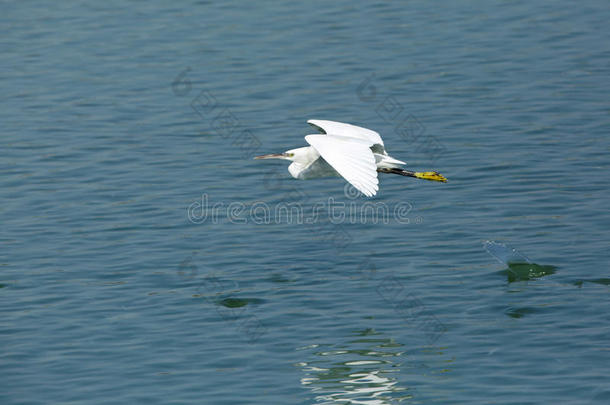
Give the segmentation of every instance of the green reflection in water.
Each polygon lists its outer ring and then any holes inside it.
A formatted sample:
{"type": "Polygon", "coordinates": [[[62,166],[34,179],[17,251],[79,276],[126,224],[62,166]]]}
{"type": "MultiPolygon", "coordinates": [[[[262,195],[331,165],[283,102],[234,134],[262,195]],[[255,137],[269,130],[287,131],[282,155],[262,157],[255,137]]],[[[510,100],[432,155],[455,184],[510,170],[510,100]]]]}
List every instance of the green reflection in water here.
{"type": "Polygon", "coordinates": [[[557,267],[550,265],[540,265],[533,263],[509,263],[508,268],[502,271],[502,273],[506,274],[509,282],[526,281],[535,279],[554,274],[556,271],[557,267]]]}
{"type": "Polygon", "coordinates": [[[603,285],[610,285],[610,278],[602,278],[598,279],[586,279],[575,281],[573,284],[579,287],[583,287],[583,283],[593,283],[603,285]]]}
{"type": "Polygon", "coordinates": [[[237,308],[245,306],[249,304],[255,304],[260,303],[264,300],[253,298],[239,298],[231,297],[222,299],[217,302],[220,305],[230,308],[237,308]]]}
{"type": "Polygon", "coordinates": [[[536,312],[538,311],[534,308],[528,307],[524,307],[520,308],[511,308],[507,309],[506,314],[511,317],[514,318],[520,318],[526,315],[531,314],[536,312]]]}

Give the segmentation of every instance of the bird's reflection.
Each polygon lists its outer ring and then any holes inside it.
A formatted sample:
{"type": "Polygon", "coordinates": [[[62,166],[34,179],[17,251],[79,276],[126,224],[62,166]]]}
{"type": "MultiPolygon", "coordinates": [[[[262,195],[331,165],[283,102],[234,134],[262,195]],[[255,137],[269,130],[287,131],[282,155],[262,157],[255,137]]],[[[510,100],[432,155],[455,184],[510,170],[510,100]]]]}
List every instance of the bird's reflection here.
{"type": "Polygon", "coordinates": [[[401,386],[397,378],[401,366],[402,356],[405,350],[403,345],[371,329],[354,332],[345,344],[325,345],[313,345],[300,350],[311,350],[312,354],[310,361],[297,364],[303,369],[305,375],[301,380],[302,384],[316,394],[316,403],[364,404],[371,405],[394,404],[413,397],[415,389],[401,386]]]}

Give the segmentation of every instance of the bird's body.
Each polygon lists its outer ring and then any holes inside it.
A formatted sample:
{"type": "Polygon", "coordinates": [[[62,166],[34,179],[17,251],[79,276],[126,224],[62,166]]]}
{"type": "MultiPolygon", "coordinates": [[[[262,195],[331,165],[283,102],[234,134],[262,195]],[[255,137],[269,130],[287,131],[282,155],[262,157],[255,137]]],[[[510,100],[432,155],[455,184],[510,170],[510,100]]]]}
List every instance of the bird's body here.
{"type": "Polygon", "coordinates": [[[340,176],[338,172],[320,156],[320,154],[312,147],[303,147],[303,156],[306,158],[301,161],[293,161],[288,168],[289,173],[296,179],[304,180],[325,177],[340,176]]]}
{"type": "MultiPolygon", "coordinates": [[[[295,152],[295,156],[301,155],[303,158],[298,161],[293,161],[288,168],[289,173],[296,179],[304,180],[324,177],[341,176],[317,151],[313,146],[298,148],[298,152],[295,152]]],[[[384,168],[400,168],[400,165],[405,163],[392,158],[389,156],[376,153],[373,153],[377,169],[384,168]]]]}
{"type": "Polygon", "coordinates": [[[357,189],[367,196],[374,196],[378,190],[377,172],[392,173],[431,180],[447,182],[443,176],[435,172],[412,172],[400,168],[407,163],[393,158],[387,154],[382,139],[378,133],[372,130],[344,123],[320,120],[311,120],[307,122],[324,134],[306,135],[305,139],[311,146],[304,147],[290,150],[281,154],[274,154],[259,156],[254,159],[266,159],[275,158],[293,161],[288,168],[289,173],[296,179],[309,179],[333,176],[342,176],[357,189]]]}

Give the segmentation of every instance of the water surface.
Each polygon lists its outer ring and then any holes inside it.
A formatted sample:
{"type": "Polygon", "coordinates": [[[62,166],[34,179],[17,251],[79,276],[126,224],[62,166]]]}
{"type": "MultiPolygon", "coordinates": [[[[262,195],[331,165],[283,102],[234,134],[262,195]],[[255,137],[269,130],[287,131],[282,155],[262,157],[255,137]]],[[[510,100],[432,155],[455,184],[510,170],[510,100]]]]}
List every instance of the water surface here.
{"type": "Polygon", "coordinates": [[[608,254],[609,123],[610,9],[602,1],[544,3],[480,1],[466,3],[413,1],[409,3],[273,2],[263,4],[151,1],[136,4],[38,1],[5,4],[0,18],[1,88],[3,97],[0,175],[0,282],[1,402],[7,404],[70,403],[348,404],[445,403],[607,403],[610,395],[607,373],[609,359],[608,254]],[[381,132],[388,150],[414,170],[437,170],[450,179],[447,185],[388,175],[381,178],[381,192],[371,201],[401,212],[375,224],[373,212],[332,222],[324,214],[311,223],[264,217],[264,208],[297,201],[306,209],[330,200],[360,207],[367,203],[338,179],[299,182],[290,178],[285,162],[253,161],[251,156],[303,146],[309,118],[352,122],[381,132]],[[487,239],[510,244],[535,263],[553,270],[515,280],[482,246],[487,239]],[[191,216],[204,197],[220,214],[191,216]],[[241,215],[226,215],[232,202],[241,215]]]}

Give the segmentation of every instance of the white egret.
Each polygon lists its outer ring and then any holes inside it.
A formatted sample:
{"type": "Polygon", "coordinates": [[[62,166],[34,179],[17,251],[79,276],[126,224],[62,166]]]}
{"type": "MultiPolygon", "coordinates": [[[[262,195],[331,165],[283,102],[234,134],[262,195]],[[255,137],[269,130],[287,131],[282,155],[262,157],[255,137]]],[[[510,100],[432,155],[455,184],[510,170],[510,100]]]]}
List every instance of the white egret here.
{"type": "Polygon", "coordinates": [[[345,123],[323,120],[309,120],[307,122],[322,133],[304,136],[309,146],[289,150],[283,153],[270,154],[255,157],[254,159],[281,159],[293,161],[287,169],[295,179],[307,179],[334,176],[342,176],[357,189],[368,197],[374,196],[378,190],[378,183],[377,172],[389,173],[435,181],[446,182],[447,178],[436,172],[416,172],[405,170],[400,167],[406,163],[391,157],[387,154],[382,140],[379,134],[372,130],[345,123]]]}

